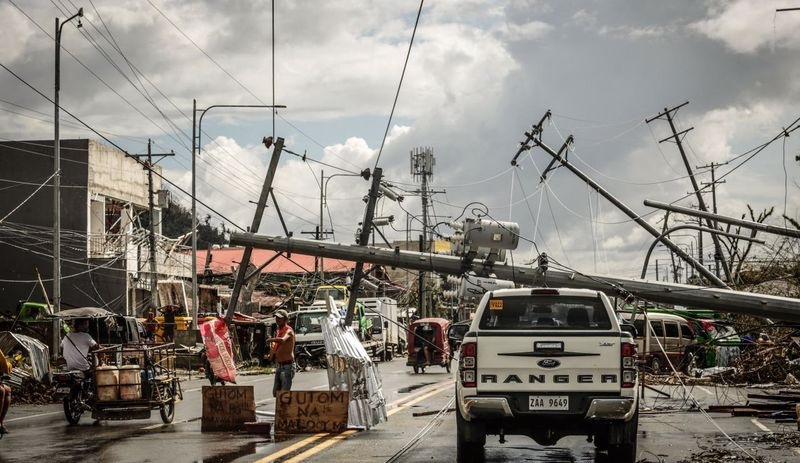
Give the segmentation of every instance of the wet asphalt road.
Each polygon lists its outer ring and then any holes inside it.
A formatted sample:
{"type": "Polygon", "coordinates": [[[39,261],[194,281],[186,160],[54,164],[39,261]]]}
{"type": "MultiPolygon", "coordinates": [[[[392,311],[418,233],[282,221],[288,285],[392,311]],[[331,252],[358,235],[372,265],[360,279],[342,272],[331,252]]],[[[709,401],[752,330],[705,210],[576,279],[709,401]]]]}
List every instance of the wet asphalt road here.
{"type": "MultiPolygon", "coordinates": [[[[430,369],[423,375],[414,375],[404,364],[404,358],[380,365],[390,415],[389,420],[368,431],[348,431],[344,434],[302,436],[283,442],[274,442],[271,438],[240,433],[200,433],[201,402],[200,387],[208,382],[197,379],[183,382],[184,401],[178,404],[174,424],[163,426],[156,410],[150,420],[112,421],[96,424],[86,415],[78,426],[68,426],[59,405],[13,407],[6,421],[12,432],[0,441],[0,462],[171,462],[324,462],[386,461],[409,462],[455,461],[455,418],[452,411],[453,378],[441,368],[430,369]],[[425,412],[425,416],[413,416],[414,412],[425,412]]],[[[723,444],[720,431],[702,414],[694,410],[677,387],[659,386],[672,396],[666,399],[648,390],[640,418],[639,459],[648,462],[677,462],[710,443],[723,444]]],[[[501,445],[495,435],[487,439],[486,458],[489,462],[512,461],[555,462],[608,462],[604,455],[595,453],[593,445],[580,437],[564,438],[554,447],[542,447],[526,437],[507,436],[507,443],[501,445]]],[[[712,414],[714,423],[733,436],[797,430],[795,425],[776,425],[772,420],[712,414]]],[[[745,391],[735,388],[695,387],[692,392],[702,405],[745,403],[745,391]]],[[[274,411],[274,400],[271,396],[272,375],[240,377],[240,384],[253,384],[258,411],[274,411]]],[[[744,448],[775,462],[800,462],[800,449],[751,445],[744,448]]],[[[321,390],[328,387],[325,371],[310,371],[296,374],[294,390],[321,390]]]]}

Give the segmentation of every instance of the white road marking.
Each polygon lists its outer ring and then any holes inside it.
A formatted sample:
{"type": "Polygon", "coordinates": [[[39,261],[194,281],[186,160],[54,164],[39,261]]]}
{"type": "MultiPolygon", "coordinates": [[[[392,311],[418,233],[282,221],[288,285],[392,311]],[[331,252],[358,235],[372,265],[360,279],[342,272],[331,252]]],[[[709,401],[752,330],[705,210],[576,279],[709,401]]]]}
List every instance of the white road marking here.
{"type": "Polygon", "coordinates": [[[33,415],[10,419],[6,419],[5,422],[12,422],[30,419],[33,418],[52,415],[62,413],[64,412],[46,412],[48,413],[44,413],[33,415]]]}
{"type": "Polygon", "coordinates": [[[751,418],[751,422],[760,429],[765,432],[772,433],[773,431],[771,430],[763,424],[756,418],[751,418]]]}

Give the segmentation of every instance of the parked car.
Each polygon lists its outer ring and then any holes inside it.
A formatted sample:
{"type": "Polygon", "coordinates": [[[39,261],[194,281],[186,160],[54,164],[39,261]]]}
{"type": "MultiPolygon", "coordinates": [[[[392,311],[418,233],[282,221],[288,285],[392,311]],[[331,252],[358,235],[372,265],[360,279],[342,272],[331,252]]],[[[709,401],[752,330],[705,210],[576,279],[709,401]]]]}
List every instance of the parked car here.
{"type": "MultiPolygon", "coordinates": [[[[695,334],[688,320],[676,315],[657,312],[648,312],[647,316],[651,329],[645,330],[644,314],[638,313],[636,317],[632,322],[639,336],[636,340],[637,349],[645,364],[654,372],[659,372],[668,367],[670,361],[675,368],[680,369],[683,364],[684,354],[689,346],[695,343],[695,334]]],[[[622,315],[625,321],[631,322],[631,314],[627,313],[622,315]]]]}

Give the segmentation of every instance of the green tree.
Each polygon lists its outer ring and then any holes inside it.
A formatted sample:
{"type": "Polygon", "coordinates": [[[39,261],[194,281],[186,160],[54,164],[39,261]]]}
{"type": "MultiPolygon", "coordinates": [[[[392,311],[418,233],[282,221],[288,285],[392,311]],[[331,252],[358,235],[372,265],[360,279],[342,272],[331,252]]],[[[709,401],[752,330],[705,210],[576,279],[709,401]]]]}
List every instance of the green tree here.
{"type": "MultiPolygon", "coordinates": [[[[162,211],[162,234],[173,239],[191,232],[192,222],[191,211],[183,206],[178,202],[172,201],[169,206],[162,211]]],[[[204,249],[212,245],[224,245],[229,243],[229,231],[222,222],[219,227],[212,224],[210,215],[207,215],[201,219],[198,217],[197,242],[198,249],[204,249]]]]}

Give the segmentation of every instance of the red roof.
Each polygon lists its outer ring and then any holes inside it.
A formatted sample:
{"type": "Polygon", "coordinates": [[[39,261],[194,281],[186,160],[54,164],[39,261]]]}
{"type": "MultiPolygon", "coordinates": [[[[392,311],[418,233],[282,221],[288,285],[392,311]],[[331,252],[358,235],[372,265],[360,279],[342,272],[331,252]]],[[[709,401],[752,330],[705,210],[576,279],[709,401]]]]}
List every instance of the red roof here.
{"type": "MultiPolygon", "coordinates": [[[[260,273],[301,273],[314,271],[314,256],[292,253],[290,258],[286,259],[285,254],[279,257],[262,269],[260,273]]],[[[211,249],[211,258],[210,269],[215,274],[229,274],[236,269],[242,258],[244,248],[240,247],[211,249]]],[[[355,262],[335,259],[324,258],[324,272],[345,272],[352,271],[355,266],[355,262]]],[[[252,249],[251,263],[258,267],[276,255],[276,251],[257,249],[252,249]]],[[[203,274],[207,250],[197,250],[197,274],[203,274]]],[[[369,269],[369,265],[365,265],[365,270],[369,269]]]]}

